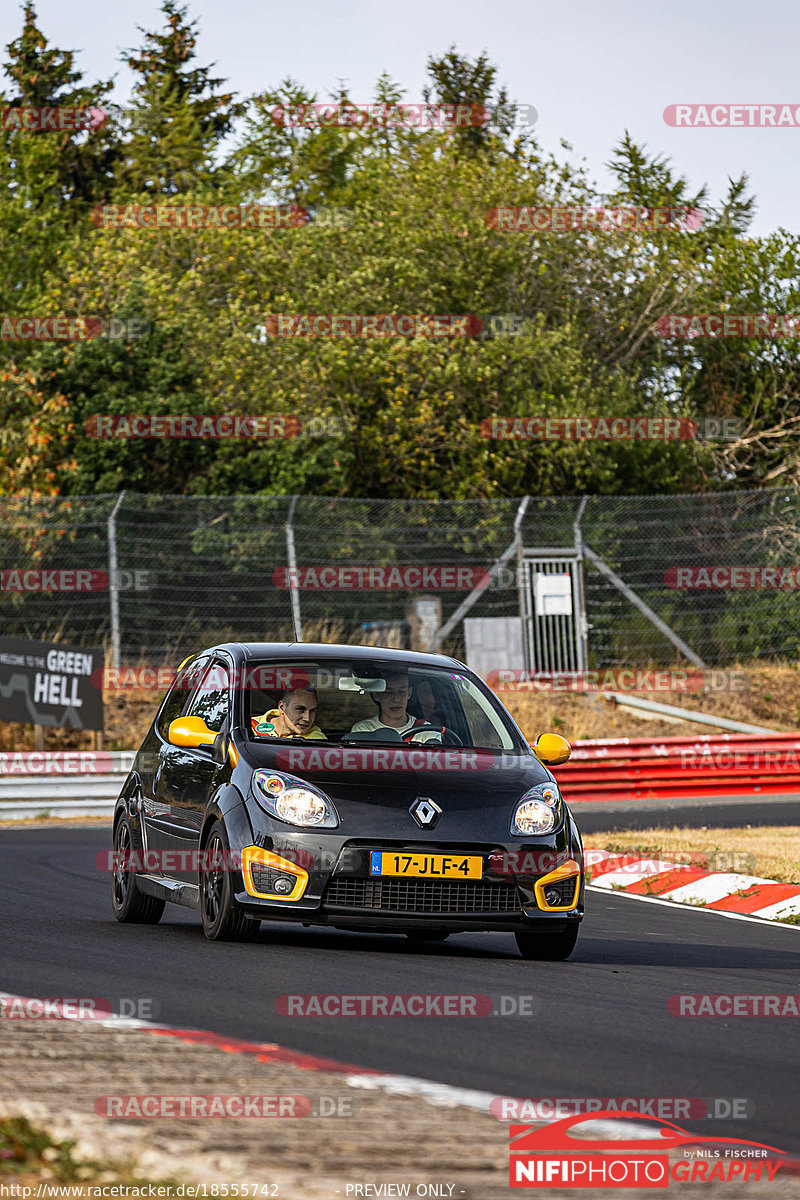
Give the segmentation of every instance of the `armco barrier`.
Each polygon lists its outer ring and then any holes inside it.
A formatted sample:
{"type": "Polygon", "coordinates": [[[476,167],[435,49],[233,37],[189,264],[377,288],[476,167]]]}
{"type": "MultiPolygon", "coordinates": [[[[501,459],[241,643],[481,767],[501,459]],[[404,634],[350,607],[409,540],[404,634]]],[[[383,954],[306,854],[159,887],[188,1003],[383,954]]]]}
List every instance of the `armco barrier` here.
{"type": "Polygon", "coordinates": [[[65,751],[0,751],[0,783],[10,777],[76,775],[128,772],[135,756],[135,751],[119,751],[69,750],[65,751]]]}
{"type": "MultiPolygon", "coordinates": [[[[614,739],[577,741],[570,761],[553,770],[568,803],[700,798],[713,795],[765,795],[800,791],[800,733],[759,736],[722,734],[718,736],[614,739]]],[[[133,762],[134,752],[69,751],[65,752],[0,752],[0,819],[17,819],[46,812],[59,818],[77,814],[79,807],[86,816],[112,815],[114,801],[133,762]]]]}
{"type": "Polygon", "coordinates": [[[553,770],[568,803],[697,798],[713,795],[764,795],[800,791],[800,733],[764,736],[721,734],[716,736],[606,739],[576,742],[569,762],[553,770]]]}
{"type": "Polygon", "coordinates": [[[46,814],[53,817],[91,816],[96,817],[111,816],[114,803],[135,756],[133,751],[112,752],[76,750],[62,751],[0,752],[0,820],[18,820],[46,814]]]}

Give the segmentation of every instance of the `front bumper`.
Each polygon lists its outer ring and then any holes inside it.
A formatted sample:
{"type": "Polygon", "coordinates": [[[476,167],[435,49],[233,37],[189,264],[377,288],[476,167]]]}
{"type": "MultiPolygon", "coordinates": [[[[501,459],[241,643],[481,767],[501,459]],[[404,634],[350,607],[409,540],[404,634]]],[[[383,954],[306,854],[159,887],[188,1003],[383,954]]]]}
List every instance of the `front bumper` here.
{"type": "Polygon", "coordinates": [[[343,839],[311,833],[293,834],[266,848],[273,870],[277,855],[307,876],[302,895],[292,900],[251,895],[253,875],[248,880],[251,889],[236,891],[236,901],[251,917],[360,929],[407,930],[411,928],[455,931],[531,931],[538,928],[556,933],[584,916],[584,881],[581,843],[569,840],[567,826],[560,834],[534,842],[506,844],[446,844],[386,841],[381,839],[343,839]],[[377,850],[391,853],[477,855],[483,859],[483,878],[474,880],[370,875],[370,852],[377,850]],[[548,905],[544,894],[559,898],[558,906],[548,905]],[[560,885],[560,893],[544,886],[552,880],[560,885]]]}

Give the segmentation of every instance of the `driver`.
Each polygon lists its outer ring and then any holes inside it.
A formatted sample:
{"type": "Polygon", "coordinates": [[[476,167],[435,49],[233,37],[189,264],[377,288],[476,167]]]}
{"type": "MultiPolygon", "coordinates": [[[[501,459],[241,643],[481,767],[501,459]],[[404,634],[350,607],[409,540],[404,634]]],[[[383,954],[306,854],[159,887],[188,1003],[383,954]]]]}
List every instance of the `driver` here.
{"type": "Polygon", "coordinates": [[[326,734],[314,723],[318,704],[316,689],[309,687],[294,689],[287,689],[282,695],[276,708],[268,711],[259,717],[253,717],[251,721],[253,732],[259,736],[288,738],[299,737],[306,739],[326,739],[326,734]]]}
{"type": "Polygon", "coordinates": [[[444,729],[440,732],[427,728],[415,737],[413,731],[416,726],[426,726],[430,724],[422,718],[416,718],[408,714],[407,706],[412,694],[407,671],[399,670],[384,673],[380,676],[386,681],[386,689],[382,692],[370,693],[378,708],[378,715],[355,722],[350,733],[376,731],[387,727],[396,731],[403,740],[425,742],[435,740],[441,742],[444,729]]]}

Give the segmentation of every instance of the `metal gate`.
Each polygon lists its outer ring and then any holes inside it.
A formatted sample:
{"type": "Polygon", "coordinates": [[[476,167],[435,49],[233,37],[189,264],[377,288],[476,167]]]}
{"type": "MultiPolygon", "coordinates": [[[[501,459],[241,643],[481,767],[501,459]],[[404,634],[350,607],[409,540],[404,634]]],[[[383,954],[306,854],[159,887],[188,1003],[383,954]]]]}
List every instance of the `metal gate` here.
{"type": "Polygon", "coordinates": [[[585,671],[587,657],[586,644],[587,634],[581,556],[576,549],[543,549],[523,547],[520,552],[519,569],[520,591],[520,611],[522,615],[526,669],[530,671],[565,672],[585,671]]]}

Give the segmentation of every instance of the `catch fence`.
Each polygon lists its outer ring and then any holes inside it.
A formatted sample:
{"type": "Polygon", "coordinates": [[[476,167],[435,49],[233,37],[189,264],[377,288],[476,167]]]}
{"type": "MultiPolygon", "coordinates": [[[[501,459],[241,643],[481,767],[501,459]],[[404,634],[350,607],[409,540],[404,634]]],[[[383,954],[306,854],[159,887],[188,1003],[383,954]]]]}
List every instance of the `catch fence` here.
{"type": "Polygon", "coordinates": [[[607,496],[445,501],[375,500],[319,497],[114,495],[64,498],[6,497],[0,501],[0,533],[3,549],[0,625],[5,636],[82,645],[106,645],[123,662],[174,663],[195,649],[222,641],[313,640],[436,647],[465,658],[465,619],[473,632],[507,639],[505,664],[558,669],[694,661],[715,666],[760,659],[797,659],[800,648],[796,568],[800,561],[800,489],[777,489],[662,496],[607,496]],[[93,572],[84,589],[63,572],[93,572]]]}

